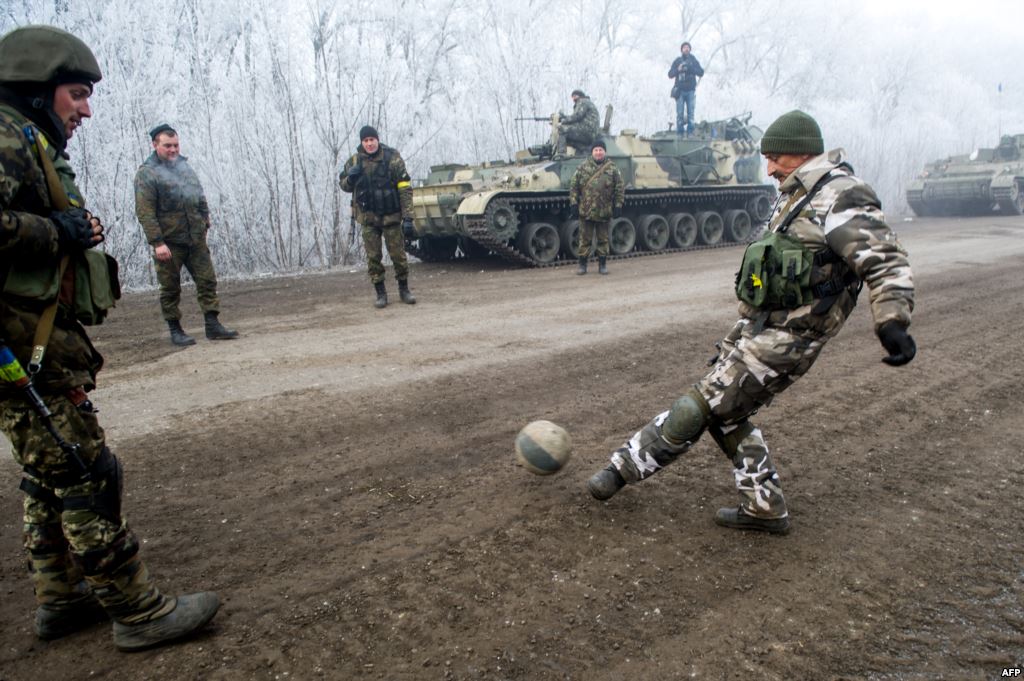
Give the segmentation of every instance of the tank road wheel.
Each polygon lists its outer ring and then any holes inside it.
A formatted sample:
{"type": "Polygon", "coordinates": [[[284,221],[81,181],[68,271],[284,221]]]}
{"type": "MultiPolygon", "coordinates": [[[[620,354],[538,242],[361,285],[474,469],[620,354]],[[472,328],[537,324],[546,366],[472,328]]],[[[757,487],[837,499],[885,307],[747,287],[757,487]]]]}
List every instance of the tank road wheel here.
{"type": "Polygon", "coordinates": [[[723,218],[727,240],[738,243],[744,242],[748,240],[752,231],[752,225],[750,217],[746,210],[738,209],[734,209],[725,211],[723,218]]]}
{"type": "Polygon", "coordinates": [[[560,240],[557,229],[551,224],[540,222],[536,223],[528,223],[518,235],[517,246],[522,253],[536,262],[542,264],[550,263],[556,258],[559,252],[560,240]]]}
{"type": "Polygon", "coordinates": [[[609,239],[610,243],[610,252],[614,255],[622,255],[632,251],[636,241],[636,230],[633,224],[628,218],[622,217],[613,220],[610,229],[609,239]]]}
{"type": "Polygon", "coordinates": [[[503,199],[498,199],[489,203],[484,214],[488,230],[500,241],[507,241],[515,236],[519,225],[518,215],[510,201],[503,199]]]}
{"type": "Polygon", "coordinates": [[[579,257],[580,223],[579,219],[571,219],[562,223],[559,229],[560,245],[561,252],[566,258],[575,259],[579,257]]]}
{"type": "Polygon", "coordinates": [[[673,213],[668,216],[669,234],[669,243],[675,248],[689,248],[695,244],[697,236],[697,224],[693,215],[684,212],[682,213],[673,213]]]}
{"type": "Polygon", "coordinates": [[[669,229],[667,220],[660,215],[648,214],[640,217],[637,226],[637,240],[640,248],[649,251],[659,251],[665,248],[669,240],[669,229]]]}
{"type": "Polygon", "coordinates": [[[1018,182],[1014,187],[1012,196],[1005,201],[1001,200],[998,205],[1001,213],[1008,215],[1019,215],[1024,214],[1024,187],[1018,182]]]}
{"type": "Polygon", "coordinates": [[[771,215],[772,207],[772,203],[768,196],[762,194],[758,194],[748,200],[746,210],[752,216],[754,223],[758,224],[767,221],[771,215]]]}
{"type": "Polygon", "coordinates": [[[724,226],[722,218],[717,212],[711,211],[698,212],[696,216],[696,221],[698,229],[698,239],[701,244],[710,245],[717,245],[722,239],[724,231],[724,226]]]}

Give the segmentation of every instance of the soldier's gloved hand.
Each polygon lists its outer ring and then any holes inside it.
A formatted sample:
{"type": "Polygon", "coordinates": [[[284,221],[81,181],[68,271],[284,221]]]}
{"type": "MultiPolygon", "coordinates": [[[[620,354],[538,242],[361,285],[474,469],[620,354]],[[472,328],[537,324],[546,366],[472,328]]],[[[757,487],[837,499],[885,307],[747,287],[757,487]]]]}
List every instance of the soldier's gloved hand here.
{"type": "Polygon", "coordinates": [[[406,238],[413,239],[417,239],[418,235],[415,229],[413,220],[410,218],[404,218],[401,224],[403,233],[406,238]]]}
{"type": "Polygon", "coordinates": [[[85,210],[80,208],[72,208],[66,211],[57,211],[51,212],[50,217],[55,226],[57,231],[60,250],[67,252],[91,248],[103,240],[102,227],[99,220],[95,218],[85,210]]]}
{"type": "Polygon", "coordinates": [[[619,218],[621,215],[622,211],[622,207],[620,206],[614,206],[612,214],[613,218],[619,218]]]}
{"type": "Polygon", "coordinates": [[[347,175],[349,179],[353,182],[359,178],[363,171],[362,166],[357,164],[353,166],[347,171],[347,175]]]}
{"type": "Polygon", "coordinates": [[[884,362],[893,366],[900,366],[908,363],[916,356],[916,344],[914,340],[900,323],[894,320],[890,320],[879,327],[877,333],[881,343],[889,355],[883,358],[884,362]]]}
{"type": "Polygon", "coordinates": [[[570,206],[570,219],[579,219],[580,216],[578,204],[574,204],[570,206]]]}

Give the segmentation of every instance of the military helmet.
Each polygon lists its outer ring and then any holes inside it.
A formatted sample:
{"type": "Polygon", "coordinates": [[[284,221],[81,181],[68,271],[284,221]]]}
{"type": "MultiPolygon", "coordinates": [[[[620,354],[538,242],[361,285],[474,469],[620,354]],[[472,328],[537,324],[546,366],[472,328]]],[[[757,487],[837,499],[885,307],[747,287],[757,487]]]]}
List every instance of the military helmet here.
{"type": "Polygon", "coordinates": [[[28,25],[14,29],[0,39],[0,82],[13,83],[58,83],[85,82],[91,85],[102,79],[101,70],[93,53],[83,41],[66,31],[55,27],[42,25],[28,25]]]}

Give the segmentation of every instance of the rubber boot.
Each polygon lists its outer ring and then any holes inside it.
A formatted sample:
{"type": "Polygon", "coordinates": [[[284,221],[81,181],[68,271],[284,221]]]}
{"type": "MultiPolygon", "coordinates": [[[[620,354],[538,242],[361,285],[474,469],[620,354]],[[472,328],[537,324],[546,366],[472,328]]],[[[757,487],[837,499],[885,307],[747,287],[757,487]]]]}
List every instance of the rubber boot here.
{"type": "Polygon", "coordinates": [[[587,484],[588,489],[594,498],[603,501],[610,499],[614,495],[626,485],[625,481],[617,469],[613,464],[609,464],[607,467],[599,471],[591,477],[587,484]]]}
{"type": "Polygon", "coordinates": [[[220,604],[219,598],[215,592],[201,592],[177,597],[176,607],[165,615],[149,621],[131,624],[117,622],[113,623],[113,636],[116,647],[124,652],[133,652],[164,644],[183,637],[205,626],[215,616],[220,604]]]}
{"type": "Polygon", "coordinates": [[[237,331],[231,330],[223,326],[218,319],[219,312],[211,311],[204,313],[206,337],[211,340],[223,340],[236,339],[239,335],[237,331]]]}
{"type": "Polygon", "coordinates": [[[410,305],[416,303],[416,299],[409,289],[407,280],[399,280],[398,282],[400,298],[402,302],[410,305]]]}
{"type": "Polygon", "coordinates": [[[91,594],[77,602],[60,606],[49,604],[40,605],[37,609],[35,616],[35,631],[38,638],[48,641],[58,639],[97,623],[106,621],[110,618],[97,599],[91,594]]]}
{"type": "Polygon", "coordinates": [[[196,343],[195,339],[187,334],[183,329],[180,323],[180,320],[167,320],[167,324],[169,329],[172,343],[177,346],[188,346],[193,345],[196,343]]]}
{"type": "Polygon", "coordinates": [[[384,282],[378,282],[374,284],[376,292],[376,298],[374,304],[376,308],[380,309],[386,307],[388,303],[386,288],[384,282]]]}
{"type": "Polygon", "coordinates": [[[578,259],[578,268],[576,272],[577,275],[585,275],[587,272],[588,258],[581,255],[578,259]]]}
{"type": "Polygon", "coordinates": [[[599,256],[599,269],[598,271],[600,275],[607,275],[608,271],[606,265],[606,256],[599,256]]]}

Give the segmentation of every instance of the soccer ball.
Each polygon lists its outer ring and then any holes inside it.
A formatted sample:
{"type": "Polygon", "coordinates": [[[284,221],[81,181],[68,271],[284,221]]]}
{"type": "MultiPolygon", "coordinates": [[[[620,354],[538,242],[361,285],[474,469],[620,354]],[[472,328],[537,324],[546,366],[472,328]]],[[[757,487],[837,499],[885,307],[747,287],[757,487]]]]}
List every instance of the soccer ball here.
{"type": "Polygon", "coordinates": [[[572,453],[572,446],[570,436],[564,428],[547,420],[538,420],[528,424],[519,432],[515,440],[515,451],[518,459],[527,470],[537,475],[549,475],[557,472],[568,462],[572,453]]]}

